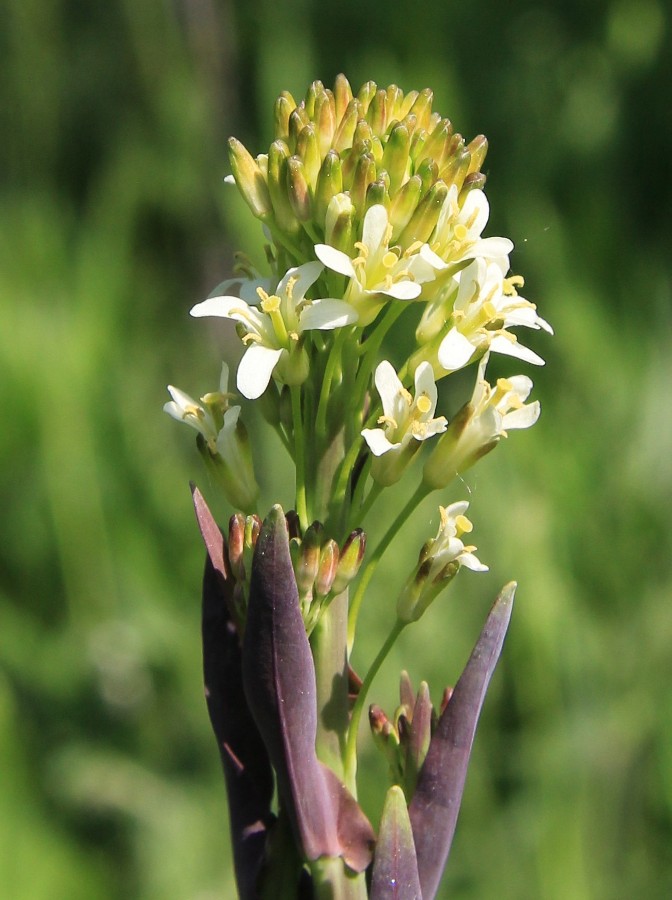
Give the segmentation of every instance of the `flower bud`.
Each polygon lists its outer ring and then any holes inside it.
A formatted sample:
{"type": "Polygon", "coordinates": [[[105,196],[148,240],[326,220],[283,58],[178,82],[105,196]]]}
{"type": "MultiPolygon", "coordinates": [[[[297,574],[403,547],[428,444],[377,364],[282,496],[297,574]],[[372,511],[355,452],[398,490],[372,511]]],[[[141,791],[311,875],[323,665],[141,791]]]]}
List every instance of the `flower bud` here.
{"type": "Polygon", "coordinates": [[[468,173],[471,160],[469,152],[464,148],[462,151],[451,156],[447,162],[441,170],[441,180],[450,188],[454,183],[459,191],[461,190],[468,173]]]}
{"type": "Polygon", "coordinates": [[[362,115],[366,115],[371,102],[376,93],[377,87],[376,83],[373,81],[367,81],[360,89],[357,95],[357,98],[361,106],[362,115]]]}
{"type": "Polygon", "coordinates": [[[433,91],[427,87],[419,93],[411,108],[410,112],[417,117],[418,128],[429,130],[431,112],[431,108],[433,100],[433,91]]]}
{"type": "Polygon", "coordinates": [[[384,134],[387,122],[387,92],[382,89],[376,91],[372,99],[367,111],[366,117],[375,135],[379,136],[384,134]]]}
{"type": "Polygon", "coordinates": [[[344,193],[340,193],[333,197],[328,206],[325,218],[325,243],[330,245],[348,254],[352,252],[353,242],[353,224],[356,211],[349,196],[344,193]]]}
{"type": "Polygon", "coordinates": [[[241,582],[245,581],[246,575],[243,556],[244,552],[245,526],[245,517],[242,513],[238,512],[232,515],[229,521],[228,540],[228,554],[232,573],[236,581],[241,582]]]}
{"type": "Polygon", "coordinates": [[[341,153],[347,149],[352,147],[357,124],[360,119],[362,114],[360,105],[358,100],[352,99],[348,105],[335,131],[332,142],[332,147],[336,152],[341,153]]]}
{"type": "Polygon", "coordinates": [[[414,122],[416,117],[407,117],[406,122],[412,136],[410,149],[409,153],[412,160],[416,166],[421,162],[424,156],[424,146],[427,140],[428,136],[427,132],[423,129],[417,127],[413,128],[408,124],[412,118],[414,122]]]}
{"type": "Polygon", "coordinates": [[[335,78],[333,90],[336,122],[340,122],[345,112],[353,98],[352,90],[349,82],[345,75],[339,73],[335,78]]]}
{"type": "Polygon", "coordinates": [[[432,158],[440,165],[447,159],[449,151],[451,139],[453,135],[453,130],[451,121],[447,118],[440,121],[438,127],[433,130],[425,143],[423,149],[423,155],[432,158]]]}
{"type": "Polygon", "coordinates": [[[307,91],[304,103],[306,113],[309,119],[314,119],[317,101],[320,96],[324,95],[325,91],[323,83],[319,80],[316,80],[312,82],[307,91]]]}
{"type": "Polygon", "coordinates": [[[404,181],[409,167],[410,135],[408,128],[402,124],[398,124],[391,131],[383,153],[382,165],[389,174],[390,182],[390,192],[394,193],[400,188],[404,181]]]}
{"type": "Polygon", "coordinates": [[[360,157],[355,170],[350,195],[359,218],[363,217],[365,210],[366,193],[370,184],[376,179],[376,168],[375,161],[372,155],[367,153],[360,157]]]}
{"type": "Polygon", "coordinates": [[[486,156],[488,148],[488,141],[484,135],[478,135],[468,144],[467,149],[470,154],[470,164],[468,174],[480,171],[486,156]]]}
{"type": "Polygon", "coordinates": [[[299,135],[304,128],[312,123],[303,106],[297,106],[290,115],[289,120],[289,138],[287,142],[288,146],[296,148],[299,135]]]}
{"type": "Polygon", "coordinates": [[[324,225],[328,206],[332,198],[343,191],[343,182],[340,159],[336,151],[330,150],[325,157],[318,175],[314,201],[314,216],[316,221],[320,226],[324,225]]]}
{"type": "Polygon", "coordinates": [[[437,162],[430,157],[426,157],[416,169],[416,174],[420,177],[422,184],[422,195],[424,196],[435,183],[438,179],[439,175],[439,167],[437,162]]]}
{"type": "Polygon", "coordinates": [[[409,222],[422,195],[422,181],[417,174],[410,177],[392,197],[389,212],[389,220],[393,227],[392,241],[396,241],[399,236],[409,222]]]}
{"type": "Polygon", "coordinates": [[[316,124],[318,143],[321,157],[325,156],[331,148],[335,127],[334,101],[333,96],[325,91],[316,98],[314,120],[316,124]]]}
{"type": "Polygon", "coordinates": [[[388,208],[390,204],[390,199],[387,185],[384,179],[380,179],[371,183],[367,189],[365,201],[365,211],[376,205],[381,204],[388,208]]]}
{"type": "Polygon", "coordinates": [[[309,186],[307,180],[303,162],[298,156],[291,156],[287,162],[287,171],[288,193],[291,207],[294,214],[300,222],[305,222],[310,220],[312,212],[312,205],[309,186]]]}
{"type": "Polygon", "coordinates": [[[313,586],[318,572],[320,561],[320,549],[322,526],[316,522],[307,528],[300,545],[297,561],[294,568],[297,586],[301,600],[312,599],[313,586]]]}
{"type": "Polygon", "coordinates": [[[241,194],[255,216],[262,220],[268,217],[272,211],[272,206],[268,186],[258,165],[241,142],[234,138],[229,138],[229,159],[233,175],[241,194]]]}
{"type": "Polygon", "coordinates": [[[430,189],[420,202],[409,222],[399,238],[400,245],[405,249],[417,241],[424,243],[428,240],[437,223],[440,212],[448,192],[447,187],[441,182],[437,182],[430,189]]]}
{"type": "Polygon", "coordinates": [[[459,196],[458,200],[460,207],[463,205],[467,194],[472,190],[476,189],[481,190],[485,187],[487,176],[481,172],[472,172],[466,176],[461,190],[459,196]]]}
{"type": "Polygon", "coordinates": [[[333,539],[329,539],[322,548],[320,556],[319,565],[315,581],[315,593],[319,598],[326,597],[332,589],[338,565],[340,555],[338,546],[333,539]]]}
{"type": "Polygon", "coordinates": [[[362,563],[366,547],[366,535],[360,527],[353,531],[346,541],[341,551],[336,575],[332,588],[333,593],[337,594],[341,593],[356,576],[362,563]]]}
{"type": "Polygon", "coordinates": [[[394,119],[399,119],[403,118],[402,107],[404,96],[403,91],[395,84],[391,84],[386,88],[387,100],[388,124],[394,119]]]}
{"type": "Polygon", "coordinates": [[[300,133],[297,140],[296,153],[301,159],[303,164],[306,178],[311,190],[314,190],[321,164],[321,159],[319,146],[314,126],[311,124],[304,127],[300,133]]]}
{"type": "Polygon", "coordinates": [[[276,140],[281,140],[287,143],[289,140],[289,119],[292,112],[296,107],[296,102],[289,92],[283,91],[278,97],[275,103],[274,110],[274,135],[276,140]]]}
{"type": "Polygon", "coordinates": [[[287,187],[287,161],[290,155],[288,146],[282,141],[275,140],[271,145],[269,151],[268,187],[273,207],[274,216],[279,228],[289,234],[294,234],[300,228],[293,211],[289,199],[287,187]]]}

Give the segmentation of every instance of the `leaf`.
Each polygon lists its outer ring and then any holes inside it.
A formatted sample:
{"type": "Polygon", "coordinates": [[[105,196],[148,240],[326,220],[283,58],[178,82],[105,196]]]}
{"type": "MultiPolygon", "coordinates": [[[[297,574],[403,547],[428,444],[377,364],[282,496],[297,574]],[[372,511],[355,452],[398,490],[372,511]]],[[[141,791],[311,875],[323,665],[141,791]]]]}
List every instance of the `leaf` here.
{"type": "Polygon", "coordinates": [[[277,775],[280,794],[292,822],[298,842],[308,860],[314,860],[321,856],[342,857],[351,868],[361,872],[369,863],[374,835],[370,825],[354,799],[335,775],[318,761],[315,750],[317,719],[315,669],[300,609],[298,593],[290,556],[287,526],[281,506],[274,506],[263,524],[253,557],[248,614],[242,651],[243,677],[247,699],[277,775]]]}
{"type": "Polygon", "coordinates": [[[477,723],[490,679],[501,651],[511,614],[516,584],[512,582],[503,588],[492,608],[485,625],[447,706],[440,718],[419,776],[409,811],[415,843],[422,893],[426,900],[430,900],[435,896],[451,846],[464,787],[469,759],[477,723]]]}
{"type": "Polygon", "coordinates": [[[203,581],[202,627],[204,680],[207,706],[220,753],[226,782],[232,844],[238,889],[241,900],[254,900],[258,896],[257,881],[264,858],[268,828],[272,822],[271,804],[274,784],[272,771],[265,747],[247,704],[242,683],[241,653],[238,636],[230,614],[233,586],[226,559],[224,539],[198,489],[192,488],[194,503],[199,524],[208,551],[203,581]]]}
{"type": "Polygon", "coordinates": [[[386,797],[374,859],[370,900],[421,900],[421,892],[414,841],[405,797],[401,788],[396,785],[390,788],[386,797]]]}

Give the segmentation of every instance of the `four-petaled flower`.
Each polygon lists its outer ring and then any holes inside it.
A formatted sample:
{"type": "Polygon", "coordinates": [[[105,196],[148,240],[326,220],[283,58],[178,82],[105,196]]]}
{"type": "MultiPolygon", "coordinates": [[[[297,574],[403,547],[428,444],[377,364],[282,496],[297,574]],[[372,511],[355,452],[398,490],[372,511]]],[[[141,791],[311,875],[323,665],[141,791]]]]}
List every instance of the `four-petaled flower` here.
{"type": "Polygon", "coordinates": [[[421,551],[417,567],[400,594],[397,604],[397,616],[403,622],[417,621],[438,594],[463,566],[473,571],[480,572],[489,570],[474,554],[476,547],[472,545],[465,545],[461,538],[472,531],[472,522],[464,515],[469,505],[469,501],[457,501],[445,508],[439,506],[441,522],[436,537],[427,541],[421,551]]]}
{"type": "Polygon", "coordinates": [[[384,360],[378,366],[375,373],[375,384],[382,401],[383,413],[378,420],[379,428],[365,429],[361,432],[374,456],[371,475],[377,481],[388,486],[400,478],[414,453],[419,449],[421,442],[446,430],[447,422],[444,416],[434,417],[437,400],[437,391],[431,365],[422,362],[415,372],[415,398],[404,388],[393,367],[388,361],[384,360]]]}
{"type": "Polygon", "coordinates": [[[399,248],[390,247],[392,229],[386,208],[378,203],[367,210],[362,227],[362,240],[355,243],[355,249],[360,253],[355,259],[327,244],[315,244],[316,257],[328,268],[350,279],[344,298],[356,309],[359,315],[359,325],[364,326],[372,322],[389,297],[400,300],[412,300],[420,296],[422,283],[434,279],[436,273],[432,265],[428,263],[420,252],[422,246],[419,242],[402,253],[399,248]]]}
{"type": "Polygon", "coordinates": [[[324,270],[319,262],[311,262],[288,270],[271,296],[258,286],[259,307],[234,296],[215,296],[192,307],[191,315],[196,317],[213,316],[231,319],[239,323],[244,331],[242,338],[247,348],[238,368],[237,379],[238,390],[248,399],[256,399],[266,390],[274,370],[278,380],[290,384],[301,384],[308,376],[308,363],[301,339],[304,332],[312,329],[331,330],[357,321],[357,313],[347,301],[331,298],[307,299],[306,294],[324,270]]]}
{"type": "Polygon", "coordinates": [[[519,276],[505,278],[501,260],[488,261],[478,257],[457,275],[458,285],[450,320],[452,326],[438,347],[438,363],[448,372],[456,371],[469,363],[475,355],[490,351],[512,356],[536,365],[544,365],[544,360],[532,351],[518,343],[516,336],[507,331],[508,327],[523,326],[552,332],[551,326],[536,313],[536,306],[516,293],[516,286],[523,283],[519,276]]]}
{"type": "Polygon", "coordinates": [[[471,399],[456,415],[425,464],[423,478],[426,484],[433,489],[445,487],[455,476],[465,471],[496,446],[501,439],[507,437],[508,430],[529,428],[536,422],[540,413],[540,402],[525,403],[534,385],[527,376],[521,375],[498,379],[493,388],[484,377],[488,357],[487,353],[480,362],[476,384],[471,399]]]}

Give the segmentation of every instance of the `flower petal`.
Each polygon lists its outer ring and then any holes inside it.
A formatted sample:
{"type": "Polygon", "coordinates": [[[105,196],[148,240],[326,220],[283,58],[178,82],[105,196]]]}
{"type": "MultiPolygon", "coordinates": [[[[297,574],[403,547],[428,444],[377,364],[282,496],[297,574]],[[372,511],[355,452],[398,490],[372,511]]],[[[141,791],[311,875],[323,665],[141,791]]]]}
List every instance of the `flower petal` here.
{"type": "Polygon", "coordinates": [[[383,429],[376,429],[364,429],[361,433],[374,456],[378,457],[391,450],[393,450],[401,446],[401,443],[392,444],[385,435],[383,429]]]}
{"type": "Polygon", "coordinates": [[[383,360],[377,367],[375,373],[375,385],[381,399],[385,416],[396,419],[399,415],[398,404],[398,399],[403,391],[403,386],[392,364],[388,360],[383,360]]]}
{"type": "Polygon", "coordinates": [[[364,218],[362,229],[362,242],[369,248],[370,252],[375,253],[379,248],[385,237],[385,233],[388,225],[388,216],[386,208],[381,204],[377,204],[369,208],[364,218]]]}
{"type": "Polygon", "coordinates": [[[314,248],[316,256],[327,268],[340,274],[351,278],[355,276],[355,270],[352,264],[351,258],[341,251],[327,244],[317,244],[314,248]]]}
{"type": "Polygon", "coordinates": [[[455,371],[467,365],[474,353],[475,347],[456,328],[452,328],[448,333],[441,343],[438,350],[438,358],[440,363],[443,368],[449,371],[455,371]]]}
{"type": "Polygon", "coordinates": [[[540,414],[540,404],[538,400],[512,411],[503,416],[502,424],[503,430],[521,429],[528,428],[535,424],[540,414]]]}
{"type": "Polygon", "coordinates": [[[297,267],[290,268],[283,277],[279,284],[275,293],[281,296],[285,293],[290,279],[294,279],[294,284],[292,292],[292,298],[295,303],[299,303],[304,297],[307,291],[315,282],[319,277],[322,272],[324,267],[322,263],[316,261],[312,261],[297,267]]]}
{"type": "Polygon", "coordinates": [[[248,399],[256,399],[261,396],[268,386],[273,370],[284,350],[269,348],[259,344],[252,344],[246,351],[239,365],[237,376],[237,385],[239,392],[248,399]]]}
{"type": "Polygon", "coordinates": [[[331,298],[323,298],[315,301],[303,308],[299,317],[300,326],[303,331],[312,329],[329,330],[341,327],[356,322],[358,318],[356,310],[349,304],[342,300],[331,298]]]}
{"type": "Polygon", "coordinates": [[[232,311],[245,311],[249,308],[247,303],[236,296],[221,296],[211,297],[195,305],[190,311],[190,315],[194,317],[206,317],[211,316],[229,318],[240,318],[237,316],[232,315],[232,311]]]}
{"type": "Polygon", "coordinates": [[[409,300],[417,298],[420,294],[422,289],[420,284],[407,280],[394,282],[390,287],[383,290],[374,290],[373,293],[381,293],[399,300],[409,300]]]}
{"type": "MultiPolygon", "coordinates": [[[[507,337],[501,334],[494,337],[490,343],[490,351],[495,352],[514,357],[535,365],[545,365],[545,361],[530,349],[522,346],[515,340],[511,340],[507,337]]],[[[514,336],[510,335],[511,339],[514,336]]]]}

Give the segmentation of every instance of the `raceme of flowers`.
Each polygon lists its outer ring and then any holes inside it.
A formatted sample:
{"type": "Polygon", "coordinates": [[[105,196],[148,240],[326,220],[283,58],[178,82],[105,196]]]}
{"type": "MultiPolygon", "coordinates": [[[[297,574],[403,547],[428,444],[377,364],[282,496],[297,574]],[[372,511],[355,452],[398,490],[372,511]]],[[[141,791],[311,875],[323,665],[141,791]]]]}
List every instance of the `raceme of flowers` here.
{"type": "Polygon", "coordinates": [[[356,731],[368,685],[401,629],[418,620],[463,567],[479,573],[488,570],[463,538],[472,532],[465,502],[447,489],[513,431],[531,427],[540,415],[539,401],[528,401],[533,385],[526,373],[488,379],[490,360],[512,358],[519,367],[544,365],[544,359],[527,344],[535,333],[554,333],[533,302],[520,295],[524,279],[510,268],[514,244],[506,237],[485,235],[490,213],[482,170],[488,144],[482,134],[467,142],[432,106],[431,90],[405,92],[367,82],[356,95],[342,75],[330,90],[316,80],[300,103],[283,91],[274,108],[274,139],[266,152],[254,156],[234,137],[229,142],[230,177],[267,238],[263,271],[239,253],[234,275],[190,309],[203,330],[236,329],[240,352],[232,394],[225,362],[218,389],[196,400],[172,385],[165,411],[192,428],[211,479],[234,509],[228,533],[230,565],[236,583],[232,611],[240,635],[244,634],[252,556],[262,525],[258,499],[294,508],[286,523],[301,615],[317,665],[321,652],[321,620],[344,602],[348,641],[333,658],[347,659],[355,641],[359,611],[380,560],[422,500],[437,490],[438,534],[427,540],[390,609],[391,636],[369,671],[336,752],[318,726],[316,747],[340,767],[347,789],[356,794],[356,731]],[[383,493],[394,490],[396,514],[375,547],[366,548],[365,529],[383,493]],[[272,462],[281,447],[291,457],[295,475],[293,483],[278,478],[272,462]],[[471,395],[459,396],[465,379],[449,377],[467,368],[474,374],[471,395]],[[250,434],[243,422],[257,416],[250,434]]]}

